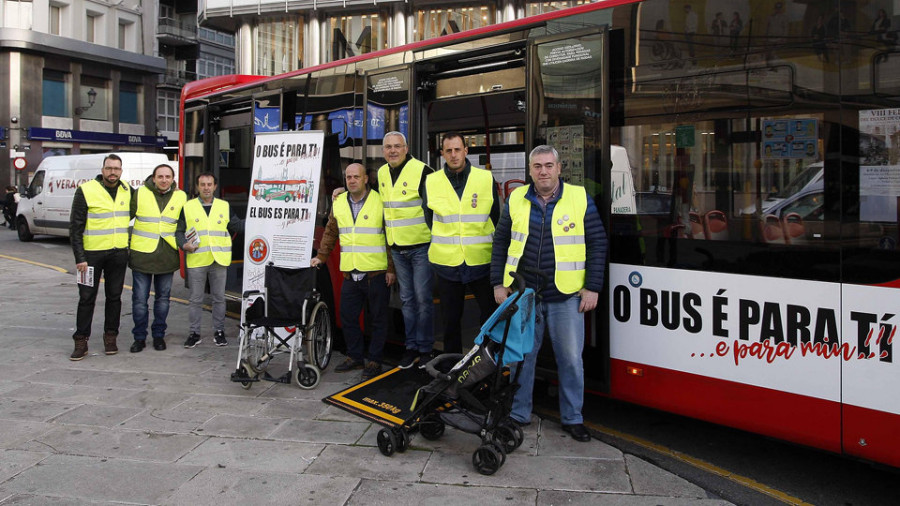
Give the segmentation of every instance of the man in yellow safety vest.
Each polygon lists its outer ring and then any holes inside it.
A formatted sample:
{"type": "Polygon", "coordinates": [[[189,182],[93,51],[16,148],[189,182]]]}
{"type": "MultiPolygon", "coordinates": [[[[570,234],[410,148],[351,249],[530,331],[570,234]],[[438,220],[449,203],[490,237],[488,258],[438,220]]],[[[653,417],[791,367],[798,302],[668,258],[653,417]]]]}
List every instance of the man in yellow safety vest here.
{"type": "Polygon", "coordinates": [[[104,158],[100,176],[77,187],[73,200],[70,216],[70,238],[78,274],[79,299],[76,317],[76,328],[73,336],[75,347],[69,359],[75,361],[82,360],[88,353],[87,341],[90,335],[95,304],[100,284],[101,273],[104,279],[105,299],[104,344],[105,354],[110,355],[116,354],[121,310],[121,297],[128,260],[128,225],[130,220],[128,207],[131,199],[131,190],[127,183],[120,180],[122,173],[122,159],[112,153],[104,158]]]}
{"type": "Polygon", "coordinates": [[[495,182],[490,171],[472,166],[467,157],[468,151],[464,137],[456,132],[449,132],[442,137],[442,155],[445,161],[444,168],[426,177],[425,214],[432,236],[429,251],[429,259],[437,276],[438,292],[445,324],[443,339],[445,353],[462,353],[461,324],[467,285],[479,305],[480,323],[484,323],[497,307],[489,280],[493,235],[500,213],[500,203],[495,182]]]}
{"type": "Polygon", "coordinates": [[[177,246],[184,251],[187,276],[190,290],[189,321],[190,325],[189,334],[184,344],[184,348],[193,348],[201,342],[202,305],[208,280],[212,302],[213,339],[216,346],[227,346],[224,330],[225,320],[225,295],[227,270],[231,263],[232,236],[244,229],[241,220],[231,216],[229,202],[215,197],[218,179],[214,173],[206,172],[198,175],[194,181],[199,196],[186,202],[178,222],[175,235],[177,246]]]}
{"type": "Polygon", "coordinates": [[[428,260],[428,252],[431,234],[425,219],[425,210],[422,198],[426,176],[434,170],[409,154],[406,138],[402,133],[394,131],[386,134],[383,140],[383,154],[387,163],[378,170],[378,187],[383,201],[385,233],[390,249],[399,284],[406,339],[406,349],[399,364],[399,368],[408,369],[418,362],[421,369],[432,354],[434,338],[433,319],[433,272],[428,260]]]}
{"type": "Polygon", "coordinates": [[[180,268],[180,260],[175,237],[176,226],[186,200],[186,194],[175,187],[173,168],[165,163],[155,168],[151,176],[146,179],[145,184],[134,193],[131,202],[131,215],[135,220],[130,240],[131,255],[129,261],[133,276],[132,309],[134,325],[133,333],[134,341],[130,349],[132,353],[142,352],[146,344],[149,316],[148,301],[152,282],[155,294],[153,309],[154,318],[151,328],[154,350],[161,351],[166,349],[165,337],[170,294],[174,271],[180,268]]]}
{"type": "Polygon", "coordinates": [[[584,341],[584,313],[595,309],[603,285],[607,246],[606,234],[596,206],[583,187],[563,183],[558,152],[552,146],[542,145],[534,148],[529,157],[529,170],[532,183],[515,189],[510,195],[496,231],[491,263],[491,276],[496,302],[501,305],[511,291],[512,278],[509,271],[516,271],[524,277],[527,286],[536,289],[543,286],[537,305],[533,352],[525,357],[519,377],[520,388],[515,394],[511,416],[519,424],[530,424],[536,360],[546,327],[556,360],[559,383],[559,409],[563,429],[578,441],[590,441],[591,437],[583,423],[584,370],[582,356],[584,341]],[[539,273],[553,274],[544,284],[539,273]]]}
{"type": "Polygon", "coordinates": [[[383,349],[387,334],[389,290],[395,279],[393,264],[389,255],[383,225],[383,204],[379,193],[368,188],[368,179],[365,167],[358,163],[352,163],[345,170],[346,191],[336,198],[316,256],[311,259],[310,265],[316,267],[325,262],[335,247],[336,240],[340,241],[340,268],[344,278],[341,288],[340,303],[340,317],[347,349],[347,357],[345,361],[337,365],[334,370],[340,373],[363,368],[362,380],[371,379],[381,373],[383,349]],[[369,317],[366,322],[371,334],[367,364],[364,360],[364,337],[358,321],[367,301],[369,309],[369,317]]]}

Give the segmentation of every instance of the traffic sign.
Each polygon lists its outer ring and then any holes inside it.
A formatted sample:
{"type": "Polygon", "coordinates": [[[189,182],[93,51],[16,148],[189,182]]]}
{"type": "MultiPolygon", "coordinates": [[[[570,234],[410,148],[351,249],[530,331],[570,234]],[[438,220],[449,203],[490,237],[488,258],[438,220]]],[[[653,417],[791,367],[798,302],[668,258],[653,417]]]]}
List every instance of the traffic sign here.
{"type": "Polygon", "coordinates": [[[27,161],[24,157],[19,157],[14,159],[13,164],[16,170],[24,170],[27,166],[27,161]]]}

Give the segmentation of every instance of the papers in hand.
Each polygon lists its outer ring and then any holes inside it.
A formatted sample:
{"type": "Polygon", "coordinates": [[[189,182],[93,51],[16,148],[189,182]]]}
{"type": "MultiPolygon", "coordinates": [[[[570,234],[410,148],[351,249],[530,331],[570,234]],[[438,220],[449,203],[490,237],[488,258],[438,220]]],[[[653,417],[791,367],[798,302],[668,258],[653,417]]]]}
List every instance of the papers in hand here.
{"type": "Polygon", "coordinates": [[[80,271],[76,270],[75,274],[76,278],[76,283],[90,287],[94,286],[94,266],[88,266],[85,271],[80,271]]]}
{"type": "Polygon", "coordinates": [[[186,231],[185,236],[185,243],[191,245],[195,247],[199,247],[199,236],[196,229],[192,226],[186,231]]]}

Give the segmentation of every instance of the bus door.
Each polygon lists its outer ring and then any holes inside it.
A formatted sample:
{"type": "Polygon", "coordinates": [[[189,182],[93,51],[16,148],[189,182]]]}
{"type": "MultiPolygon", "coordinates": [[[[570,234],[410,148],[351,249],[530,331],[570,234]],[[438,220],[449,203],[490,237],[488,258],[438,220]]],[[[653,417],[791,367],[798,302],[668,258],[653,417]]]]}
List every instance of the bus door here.
{"type": "MultiPolygon", "coordinates": [[[[606,29],[593,29],[532,39],[532,43],[528,46],[528,136],[526,144],[530,148],[543,144],[551,145],[559,151],[562,179],[567,183],[583,186],[594,199],[604,224],[609,224],[610,205],[610,182],[609,113],[610,109],[609,70],[603,63],[607,60],[609,35],[606,29]]],[[[608,331],[608,298],[604,290],[600,295],[598,309],[587,315],[585,323],[584,363],[587,390],[608,391],[609,338],[608,331]]],[[[551,346],[543,346],[538,359],[538,370],[549,371],[555,370],[551,346]]]]}
{"type": "Polygon", "coordinates": [[[416,144],[409,129],[410,121],[409,96],[411,71],[409,65],[401,65],[383,69],[374,70],[366,73],[366,91],[364,101],[364,120],[362,125],[365,139],[365,165],[369,173],[371,186],[375,187],[377,177],[376,172],[385,162],[382,148],[384,135],[389,132],[396,131],[403,133],[410,147],[410,154],[421,159],[420,154],[412,147],[416,144]]]}
{"type": "Polygon", "coordinates": [[[434,168],[439,168],[444,164],[441,155],[441,139],[443,134],[457,131],[466,137],[468,148],[468,157],[472,165],[491,170],[503,196],[508,181],[525,182],[525,88],[526,78],[525,44],[522,40],[456,54],[447,58],[431,60],[417,68],[416,76],[417,90],[416,101],[425,136],[420,147],[424,161],[434,168]]]}
{"type": "MultiPolygon", "coordinates": [[[[453,52],[453,56],[428,60],[418,65],[416,71],[415,119],[423,127],[417,130],[424,136],[417,143],[418,152],[410,151],[432,167],[440,170],[444,163],[441,153],[441,138],[447,132],[457,132],[465,136],[468,152],[468,159],[473,166],[491,170],[502,200],[504,184],[508,181],[524,182],[525,172],[525,42],[518,41],[500,45],[492,45],[473,51],[453,52]]],[[[464,348],[470,347],[481,326],[481,317],[477,303],[471,293],[467,293],[462,316],[462,343],[464,348]]],[[[435,334],[437,342],[443,339],[443,317],[440,304],[437,304],[435,317],[435,334]]],[[[439,297],[438,284],[435,294],[439,297]]]]}

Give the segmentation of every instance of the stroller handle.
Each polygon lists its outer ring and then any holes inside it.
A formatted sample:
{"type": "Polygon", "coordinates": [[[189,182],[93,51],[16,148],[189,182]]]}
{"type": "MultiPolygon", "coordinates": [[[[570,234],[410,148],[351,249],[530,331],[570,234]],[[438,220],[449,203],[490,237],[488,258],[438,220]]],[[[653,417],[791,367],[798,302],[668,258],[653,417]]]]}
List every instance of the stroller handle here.
{"type": "Polygon", "coordinates": [[[526,283],[524,277],[515,271],[510,271],[509,274],[513,279],[516,286],[516,291],[522,293],[526,288],[526,283]]]}
{"type": "MultiPolygon", "coordinates": [[[[528,273],[535,274],[538,279],[538,288],[537,292],[541,292],[546,284],[550,279],[548,275],[540,270],[532,267],[523,267],[524,271],[528,273]]],[[[523,276],[516,271],[510,271],[509,273],[517,286],[516,291],[523,293],[526,287],[526,282],[523,276]]]]}

